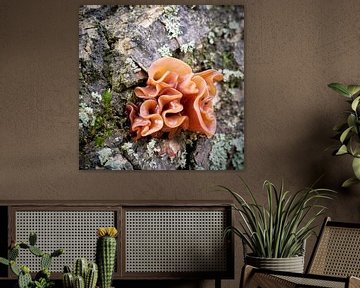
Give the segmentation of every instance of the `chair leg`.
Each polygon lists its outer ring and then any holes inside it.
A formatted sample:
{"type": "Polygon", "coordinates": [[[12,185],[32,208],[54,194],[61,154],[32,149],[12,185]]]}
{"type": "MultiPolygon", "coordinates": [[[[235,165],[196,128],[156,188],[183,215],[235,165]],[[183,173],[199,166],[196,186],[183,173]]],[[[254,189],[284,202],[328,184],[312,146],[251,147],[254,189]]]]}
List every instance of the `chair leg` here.
{"type": "Polygon", "coordinates": [[[254,267],[253,267],[249,265],[244,265],[244,268],[243,266],[241,276],[239,288],[244,288],[248,287],[249,283],[250,283],[251,277],[253,273],[254,267]]]}
{"type": "Polygon", "coordinates": [[[221,288],[221,279],[220,278],[216,278],[215,281],[215,288],[221,288]]]}
{"type": "MultiPolygon", "coordinates": [[[[270,274],[258,272],[256,271],[257,269],[251,266],[247,265],[243,267],[241,279],[240,284],[240,288],[272,288],[276,287],[287,288],[295,288],[296,284],[283,279],[277,277],[270,274]]],[[[357,287],[356,285],[354,288],[357,287]]]]}

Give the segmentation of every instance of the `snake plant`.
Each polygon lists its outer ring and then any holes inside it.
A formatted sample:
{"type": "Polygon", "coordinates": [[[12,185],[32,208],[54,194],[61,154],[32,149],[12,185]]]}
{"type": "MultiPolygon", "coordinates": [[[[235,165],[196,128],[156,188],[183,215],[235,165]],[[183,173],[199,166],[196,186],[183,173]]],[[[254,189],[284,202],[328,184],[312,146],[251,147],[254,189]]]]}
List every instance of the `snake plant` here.
{"type": "Polygon", "coordinates": [[[243,240],[244,245],[247,245],[255,257],[278,258],[284,258],[297,256],[302,254],[304,241],[313,233],[316,226],[316,219],[324,213],[326,207],[318,204],[318,200],[327,199],[331,199],[334,191],[327,189],[322,189],[306,188],[294,193],[285,190],[282,182],[280,189],[267,180],[263,184],[267,194],[267,202],[265,206],[260,204],[255,198],[254,194],[243,180],[246,192],[252,201],[246,201],[244,197],[230,189],[221,185],[221,187],[230,193],[234,198],[236,203],[232,206],[240,215],[239,227],[232,226],[226,229],[225,234],[232,232],[243,240]]]}

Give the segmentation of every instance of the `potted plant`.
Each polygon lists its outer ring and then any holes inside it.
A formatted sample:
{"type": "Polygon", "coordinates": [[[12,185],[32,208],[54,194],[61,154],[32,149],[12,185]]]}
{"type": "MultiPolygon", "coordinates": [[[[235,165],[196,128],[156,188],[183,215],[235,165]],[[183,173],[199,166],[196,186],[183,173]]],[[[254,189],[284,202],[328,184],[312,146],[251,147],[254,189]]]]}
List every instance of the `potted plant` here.
{"type": "Polygon", "coordinates": [[[334,152],[334,155],[344,155],[349,154],[352,158],[352,166],[354,174],[354,177],[352,177],[343,182],[342,186],[345,187],[360,183],[360,109],[359,105],[360,99],[360,85],[346,85],[339,83],[332,83],[327,86],[339,94],[347,98],[347,102],[350,104],[351,108],[347,113],[348,114],[346,122],[334,127],[334,129],[337,133],[336,138],[338,138],[340,142],[339,145],[334,152]]]}
{"type": "Polygon", "coordinates": [[[37,241],[37,237],[36,233],[30,233],[29,238],[29,243],[21,242],[12,242],[8,252],[8,259],[0,257],[0,263],[5,265],[10,266],[11,271],[18,277],[18,283],[17,288],[48,288],[53,287],[55,283],[50,280],[51,273],[50,270],[50,266],[54,257],[58,257],[64,253],[64,249],[58,249],[50,253],[43,252],[38,246],[36,246],[37,241]],[[29,267],[25,265],[20,265],[16,262],[20,252],[20,249],[27,250],[35,256],[40,258],[40,266],[41,270],[36,274],[34,280],[29,272],[31,272],[29,267]]]}
{"type": "Polygon", "coordinates": [[[247,201],[239,194],[228,188],[221,186],[235,198],[236,203],[232,206],[240,215],[239,227],[230,227],[226,229],[226,233],[231,232],[240,237],[245,248],[244,251],[245,263],[256,267],[274,270],[283,271],[298,272],[302,273],[304,268],[304,250],[305,242],[314,231],[315,225],[315,220],[324,213],[326,207],[318,204],[318,200],[323,199],[331,199],[331,195],[334,191],[327,189],[322,189],[306,188],[294,193],[284,190],[283,182],[279,189],[267,179],[264,183],[264,187],[267,193],[267,201],[266,206],[261,205],[256,199],[250,188],[244,183],[246,190],[252,201],[247,201]],[[251,253],[246,253],[248,249],[251,253]]]}

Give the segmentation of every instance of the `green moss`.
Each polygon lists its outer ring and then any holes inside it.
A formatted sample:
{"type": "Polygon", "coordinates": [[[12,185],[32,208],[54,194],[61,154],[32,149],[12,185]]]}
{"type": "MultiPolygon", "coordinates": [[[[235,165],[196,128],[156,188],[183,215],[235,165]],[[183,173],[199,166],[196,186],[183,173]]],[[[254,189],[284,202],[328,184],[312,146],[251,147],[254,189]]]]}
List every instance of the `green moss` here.
{"type": "Polygon", "coordinates": [[[114,109],[112,106],[112,93],[109,89],[104,91],[101,95],[101,108],[102,108],[101,112],[94,117],[94,122],[92,126],[91,124],[91,129],[89,129],[89,135],[90,139],[93,139],[94,143],[97,147],[103,147],[107,138],[111,136],[116,126],[117,117],[114,109]]]}

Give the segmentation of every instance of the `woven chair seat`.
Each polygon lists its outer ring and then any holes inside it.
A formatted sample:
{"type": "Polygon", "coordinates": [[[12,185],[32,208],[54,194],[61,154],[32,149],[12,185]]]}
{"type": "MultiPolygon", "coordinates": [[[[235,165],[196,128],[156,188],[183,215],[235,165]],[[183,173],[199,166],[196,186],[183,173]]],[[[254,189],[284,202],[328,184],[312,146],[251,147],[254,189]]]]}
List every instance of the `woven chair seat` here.
{"type": "Polygon", "coordinates": [[[255,268],[248,265],[244,267],[243,271],[242,280],[240,284],[242,288],[252,288],[295,287],[349,288],[360,287],[360,224],[351,223],[335,222],[326,217],[308,267],[305,274],[284,272],[280,272],[255,268]]]}

